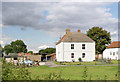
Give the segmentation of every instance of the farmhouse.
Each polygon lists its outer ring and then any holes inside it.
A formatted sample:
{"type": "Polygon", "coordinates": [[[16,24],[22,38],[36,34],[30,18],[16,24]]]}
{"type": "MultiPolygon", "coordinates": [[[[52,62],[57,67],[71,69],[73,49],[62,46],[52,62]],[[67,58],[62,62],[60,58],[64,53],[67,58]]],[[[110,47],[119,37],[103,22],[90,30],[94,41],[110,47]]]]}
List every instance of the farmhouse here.
{"type": "Polygon", "coordinates": [[[107,47],[106,48],[103,52],[103,58],[107,58],[105,59],[110,58],[108,59],[112,58],[110,59],[116,59],[116,60],[120,59],[120,56],[117,56],[120,54],[119,49],[120,51],[120,41],[116,41],[114,42],[113,42],[107,47]]]}
{"type": "Polygon", "coordinates": [[[64,61],[69,62],[74,61],[78,61],[78,58],[81,58],[83,62],[84,61],[91,61],[95,60],[95,42],[90,38],[84,34],[79,31],[81,30],[79,30],[76,32],[70,32],[70,29],[66,29],[66,34],[57,42],[56,47],[56,58],[58,62],[66,62],[64,61]]]}

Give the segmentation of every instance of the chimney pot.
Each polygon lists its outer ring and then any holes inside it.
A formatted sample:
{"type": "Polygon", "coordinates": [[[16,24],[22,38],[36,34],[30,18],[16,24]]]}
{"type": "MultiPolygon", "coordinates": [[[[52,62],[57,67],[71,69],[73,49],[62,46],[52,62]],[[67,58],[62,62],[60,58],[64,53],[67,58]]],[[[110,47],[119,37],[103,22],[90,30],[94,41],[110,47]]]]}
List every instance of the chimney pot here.
{"type": "Polygon", "coordinates": [[[70,33],[70,29],[66,29],[66,34],[70,33]]]}
{"type": "Polygon", "coordinates": [[[79,32],[81,32],[79,28],[78,31],[79,32]]]}

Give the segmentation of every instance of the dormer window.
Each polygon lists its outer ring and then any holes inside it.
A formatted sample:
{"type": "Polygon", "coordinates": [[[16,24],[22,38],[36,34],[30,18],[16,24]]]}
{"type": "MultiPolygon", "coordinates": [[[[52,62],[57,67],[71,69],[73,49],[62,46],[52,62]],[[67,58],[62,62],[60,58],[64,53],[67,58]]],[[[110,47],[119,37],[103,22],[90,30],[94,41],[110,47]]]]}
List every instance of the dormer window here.
{"type": "Polygon", "coordinates": [[[82,49],[85,49],[85,44],[82,44],[82,49]]]}
{"type": "Polygon", "coordinates": [[[71,44],[71,49],[74,49],[74,44],[71,44]]]}

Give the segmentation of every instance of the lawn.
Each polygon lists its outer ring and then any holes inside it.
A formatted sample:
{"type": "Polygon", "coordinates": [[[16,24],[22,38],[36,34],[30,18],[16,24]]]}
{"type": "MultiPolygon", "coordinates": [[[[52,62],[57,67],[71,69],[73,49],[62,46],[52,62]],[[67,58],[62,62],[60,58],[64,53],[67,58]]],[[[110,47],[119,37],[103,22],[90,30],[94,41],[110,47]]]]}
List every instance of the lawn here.
{"type": "MultiPolygon", "coordinates": [[[[73,80],[83,80],[82,75],[83,77],[83,72],[85,69],[85,67],[83,66],[69,66],[55,67],[51,67],[53,68],[46,66],[34,66],[36,67],[32,67],[28,68],[31,73],[32,79],[35,79],[36,76],[39,76],[40,79],[44,79],[51,73],[60,74],[62,78],[68,80],[68,79],[73,80]]],[[[118,74],[118,66],[87,66],[87,78],[85,79],[90,80],[90,79],[93,80],[106,80],[104,79],[111,80],[115,80],[117,79],[116,74],[118,74]]]]}

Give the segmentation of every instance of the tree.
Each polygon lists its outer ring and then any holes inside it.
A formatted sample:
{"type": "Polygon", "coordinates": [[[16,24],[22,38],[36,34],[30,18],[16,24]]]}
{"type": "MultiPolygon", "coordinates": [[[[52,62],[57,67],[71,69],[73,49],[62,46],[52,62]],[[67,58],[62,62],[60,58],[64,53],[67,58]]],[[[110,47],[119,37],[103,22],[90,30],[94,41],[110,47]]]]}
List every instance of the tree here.
{"type": "Polygon", "coordinates": [[[13,47],[14,53],[24,52],[25,54],[27,51],[26,47],[27,47],[22,40],[15,40],[17,41],[12,41],[11,44],[12,49],[13,47]]]}
{"type": "Polygon", "coordinates": [[[0,57],[2,57],[3,49],[0,43],[0,57]]]}
{"type": "Polygon", "coordinates": [[[56,52],[56,49],[54,48],[48,48],[44,49],[39,50],[39,53],[43,54],[41,53],[47,53],[51,54],[56,52]]]}
{"type": "Polygon", "coordinates": [[[45,54],[45,49],[41,49],[40,51],[39,49],[39,53],[43,54],[44,52],[45,54]]]}
{"type": "Polygon", "coordinates": [[[87,36],[88,36],[95,41],[96,54],[100,54],[106,49],[106,45],[110,44],[111,42],[110,32],[106,32],[108,31],[101,29],[103,28],[97,27],[93,27],[93,28],[88,30],[87,32],[87,36]]]}
{"type": "Polygon", "coordinates": [[[2,51],[2,47],[0,43],[0,53],[2,51]]]}
{"type": "Polygon", "coordinates": [[[10,44],[6,45],[5,44],[4,51],[6,54],[13,53],[17,53],[22,52],[26,53],[27,52],[27,48],[25,47],[27,47],[22,40],[15,40],[17,41],[12,41],[10,44]]]}
{"type": "Polygon", "coordinates": [[[13,53],[13,49],[12,49],[11,45],[7,44],[6,46],[5,44],[3,51],[4,49],[5,54],[9,55],[7,54],[12,53],[13,53]]]}
{"type": "Polygon", "coordinates": [[[33,51],[28,51],[28,53],[33,54],[33,51]]]}

